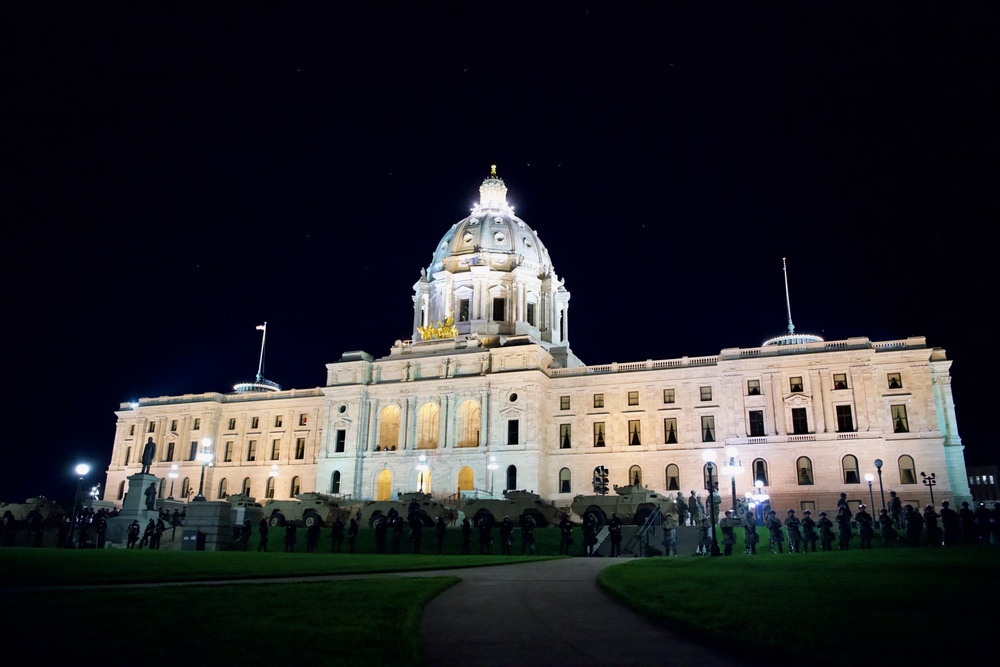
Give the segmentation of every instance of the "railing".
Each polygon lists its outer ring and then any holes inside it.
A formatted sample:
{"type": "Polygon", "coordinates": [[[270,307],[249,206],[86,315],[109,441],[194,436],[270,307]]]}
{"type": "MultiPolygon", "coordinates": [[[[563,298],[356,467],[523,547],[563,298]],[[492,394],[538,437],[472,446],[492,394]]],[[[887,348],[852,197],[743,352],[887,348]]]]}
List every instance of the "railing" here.
{"type": "Polygon", "coordinates": [[[662,514],[658,505],[656,506],[645,521],[631,537],[623,550],[626,553],[630,552],[637,556],[643,555],[635,551],[636,547],[641,547],[643,544],[643,538],[645,538],[645,546],[649,550],[649,536],[655,531],[656,527],[662,525],[662,514]]]}

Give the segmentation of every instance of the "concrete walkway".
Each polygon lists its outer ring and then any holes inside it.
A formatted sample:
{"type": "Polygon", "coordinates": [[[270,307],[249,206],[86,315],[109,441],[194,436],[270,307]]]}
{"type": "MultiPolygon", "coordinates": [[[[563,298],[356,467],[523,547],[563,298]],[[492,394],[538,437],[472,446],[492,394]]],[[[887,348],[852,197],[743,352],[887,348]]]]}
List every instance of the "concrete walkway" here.
{"type": "Polygon", "coordinates": [[[596,580],[601,569],[623,561],[609,558],[576,558],[433,573],[457,575],[463,580],[431,601],[422,615],[421,630],[428,665],[496,666],[523,665],[598,667],[653,665],[745,665],[704,645],[690,641],[618,603],[600,588],[596,580]]]}

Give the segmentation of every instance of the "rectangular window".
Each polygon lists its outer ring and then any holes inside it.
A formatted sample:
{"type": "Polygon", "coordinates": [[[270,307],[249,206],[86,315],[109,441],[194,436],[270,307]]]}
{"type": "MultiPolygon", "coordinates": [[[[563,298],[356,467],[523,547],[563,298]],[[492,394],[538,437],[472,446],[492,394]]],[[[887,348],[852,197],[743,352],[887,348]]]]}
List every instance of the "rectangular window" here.
{"type": "Polygon", "coordinates": [[[224,458],[224,462],[232,462],[233,458],[234,450],[234,441],[226,441],[225,447],[224,458]]]}
{"type": "Polygon", "coordinates": [[[804,391],[803,384],[801,376],[794,376],[789,378],[790,384],[790,393],[801,393],[804,391]]]}
{"type": "Polygon", "coordinates": [[[231,431],[236,429],[236,419],[231,417],[228,421],[228,429],[226,429],[231,431]]]}
{"type": "Polygon", "coordinates": [[[833,385],[835,390],[842,390],[848,388],[847,382],[847,378],[846,374],[840,373],[833,375],[833,385]]]}
{"type": "Polygon", "coordinates": [[[274,425],[276,429],[282,427],[283,423],[283,416],[279,415],[275,417],[275,421],[274,425]]]}
{"type": "Polygon", "coordinates": [[[560,410],[570,410],[570,396],[560,396],[560,410]]]}
{"type": "Polygon", "coordinates": [[[678,440],[677,429],[677,418],[664,418],[664,424],[665,444],[677,444],[678,440]]]}
{"type": "Polygon", "coordinates": [[[257,440],[250,440],[248,444],[247,459],[246,457],[247,462],[256,460],[256,456],[257,440]]]}
{"type": "Polygon", "coordinates": [[[168,442],[167,447],[166,456],[164,460],[167,461],[174,461],[174,450],[175,444],[172,442],[168,442]]]}
{"type": "Polygon", "coordinates": [[[559,445],[559,449],[571,449],[571,424],[560,424],[559,445]]]}
{"type": "Polygon", "coordinates": [[[132,447],[127,447],[126,449],[123,466],[124,464],[126,467],[129,463],[131,452],[132,447]]]}
{"type": "Polygon", "coordinates": [[[171,422],[170,431],[172,432],[176,432],[177,430],[177,420],[172,420],[171,422]]]}
{"type": "Polygon", "coordinates": [[[129,434],[130,436],[134,436],[135,434],[135,426],[133,423],[131,426],[130,424],[129,434]]]}
{"type": "Polygon", "coordinates": [[[527,309],[526,315],[528,324],[535,327],[535,303],[528,303],[526,307],[527,309]]]}
{"type": "Polygon", "coordinates": [[[201,419],[199,418],[194,418],[193,430],[200,430],[200,425],[201,419]]]}
{"type": "Polygon", "coordinates": [[[274,439],[272,442],[271,460],[278,460],[280,456],[280,439],[274,439]]]}
{"type": "Polygon", "coordinates": [[[196,459],[198,449],[198,445],[197,441],[191,441],[190,444],[189,461],[195,461],[196,459]]]}
{"type": "Polygon", "coordinates": [[[893,433],[908,433],[909,431],[906,409],[905,405],[893,405],[891,408],[893,427],[893,433]]]}
{"type": "Polygon", "coordinates": [[[663,404],[671,404],[675,402],[675,390],[671,388],[669,389],[663,389],[663,404]]]}
{"type": "Polygon", "coordinates": [[[629,446],[641,446],[641,431],[640,420],[628,420],[629,446]]]}
{"type": "Polygon", "coordinates": [[[850,432],[854,431],[851,407],[848,405],[836,405],[837,432],[850,432]]]}
{"type": "Polygon", "coordinates": [[[252,417],[251,422],[251,429],[258,429],[259,427],[259,417],[252,417]]]}
{"type": "Polygon", "coordinates": [[[703,416],[701,418],[702,442],[715,442],[715,433],[714,416],[703,416]]]}
{"type": "Polygon", "coordinates": [[[299,426],[306,426],[308,421],[307,415],[304,413],[299,415],[299,426]]]}
{"type": "Polygon", "coordinates": [[[470,299],[461,299],[459,302],[459,322],[465,322],[469,321],[470,317],[470,299]]]}
{"type": "Polygon", "coordinates": [[[519,421],[515,419],[507,421],[507,445],[513,445],[518,444],[519,430],[519,421]]]}
{"type": "Polygon", "coordinates": [[[505,321],[505,301],[503,297],[493,298],[492,307],[492,320],[500,322],[505,321]]]}
{"type": "Polygon", "coordinates": [[[903,387],[901,379],[901,375],[898,373],[888,373],[887,376],[888,389],[902,389],[903,387]]]}
{"type": "Polygon", "coordinates": [[[604,408],[605,405],[604,400],[604,393],[598,394],[593,394],[593,404],[594,408],[604,408]]]}
{"type": "Polygon", "coordinates": [[[605,438],[605,422],[596,422],[594,425],[594,447],[606,447],[605,438]]]}
{"type": "Polygon", "coordinates": [[[764,411],[749,411],[749,437],[761,437],[765,436],[764,417],[764,411]]]}
{"type": "Polygon", "coordinates": [[[747,380],[747,394],[750,396],[754,396],[761,395],[760,384],[760,380],[747,380]]]}
{"type": "MultiPolygon", "coordinates": [[[[305,451],[305,438],[296,438],[295,458],[298,460],[304,459],[305,451]]],[[[344,445],[346,441],[346,431],[342,430],[337,431],[336,447],[335,452],[344,452],[344,445]]]]}
{"type": "Polygon", "coordinates": [[[712,401],[712,387],[708,386],[700,387],[700,401],[712,401]]]}
{"type": "Polygon", "coordinates": [[[148,433],[154,433],[155,431],[155,422],[150,422],[148,426],[148,433]]]}
{"type": "Polygon", "coordinates": [[[639,391],[628,391],[628,406],[639,406],[639,391]]]}
{"type": "MultiPolygon", "coordinates": [[[[337,429],[337,436],[335,448],[335,452],[340,453],[345,452],[346,446],[346,430],[342,429],[337,429]]],[[[304,446],[304,438],[303,441],[304,446]]]]}
{"type": "Polygon", "coordinates": [[[792,408],[792,433],[796,435],[803,435],[809,433],[807,413],[807,408],[792,408]]]}

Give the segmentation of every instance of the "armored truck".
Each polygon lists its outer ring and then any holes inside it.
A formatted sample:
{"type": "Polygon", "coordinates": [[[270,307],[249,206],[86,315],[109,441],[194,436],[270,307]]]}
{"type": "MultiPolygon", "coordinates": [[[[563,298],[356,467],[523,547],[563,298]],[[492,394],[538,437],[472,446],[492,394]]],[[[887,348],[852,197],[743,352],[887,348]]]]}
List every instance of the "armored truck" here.
{"type": "Polygon", "coordinates": [[[524,490],[509,490],[503,492],[504,499],[478,498],[470,499],[465,503],[464,511],[467,517],[471,517],[478,526],[480,519],[488,516],[491,521],[498,522],[508,515],[516,524],[524,514],[530,516],[538,527],[544,527],[558,522],[564,511],[553,504],[543,500],[538,494],[524,490]]]}
{"type": "Polygon", "coordinates": [[[428,528],[434,524],[438,516],[444,515],[446,523],[452,523],[458,515],[454,508],[443,505],[429,494],[421,493],[400,494],[396,500],[371,501],[360,508],[358,515],[359,525],[372,527],[378,519],[389,514],[390,509],[395,509],[397,513],[405,519],[408,515],[409,507],[412,502],[416,502],[418,506],[418,513],[424,525],[428,528]]]}
{"type": "Polygon", "coordinates": [[[31,513],[37,511],[46,525],[57,525],[66,512],[60,505],[42,496],[29,498],[23,503],[0,503],[0,517],[10,510],[16,522],[25,522],[31,513]]]}
{"type": "Polygon", "coordinates": [[[677,511],[673,498],[652,491],[640,485],[635,484],[623,486],[614,486],[615,494],[599,495],[576,495],[571,505],[572,511],[580,517],[593,516],[599,528],[605,524],[612,513],[616,513],[625,525],[642,525],[657,506],[662,514],[672,514],[677,519],[677,511]]]}
{"type": "Polygon", "coordinates": [[[344,522],[349,518],[351,510],[347,507],[342,507],[339,503],[339,499],[325,494],[308,492],[298,494],[294,499],[282,500],[270,500],[265,503],[262,509],[263,515],[268,518],[271,527],[279,527],[291,522],[308,527],[317,522],[320,526],[331,525],[339,516],[344,522]]]}

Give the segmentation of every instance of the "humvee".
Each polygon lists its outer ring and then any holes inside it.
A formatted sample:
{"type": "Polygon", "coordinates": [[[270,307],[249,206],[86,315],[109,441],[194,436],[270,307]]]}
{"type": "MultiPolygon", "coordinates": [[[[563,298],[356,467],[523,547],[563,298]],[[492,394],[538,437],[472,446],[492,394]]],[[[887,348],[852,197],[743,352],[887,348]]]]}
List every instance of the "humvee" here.
{"type": "Polygon", "coordinates": [[[279,527],[291,522],[309,527],[316,523],[321,526],[330,525],[339,517],[345,522],[350,516],[350,509],[340,506],[337,498],[321,493],[308,492],[298,494],[294,499],[282,500],[268,500],[264,505],[262,511],[272,527],[279,527]]]}
{"type": "Polygon", "coordinates": [[[623,486],[614,486],[615,495],[577,495],[571,505],[572,511],[580,517],[593,516],[599,527],[603,526],[612,513],[616,513],[624,525],[642,525],[657,506],[663,515],[672,514],[677,519],[677,511],[673,498],[652,491],[640,485],[635,484],[623,486]]]}
{"type": "Polygon", "coordinates": [[[466,516],[471,517],[477,526],[481,518],[488,516],[493,522],[498,522],[508,515],[516,524],[523,515],[528,515],[533,519],[537,527],[544,527],[548,525],[557,523],[564,511],[553,504],[543,500],[538,494],[524,490],[509,490],[503,492],[504,499],[475,498],[467,501],[464,508],[466,516]]]}

